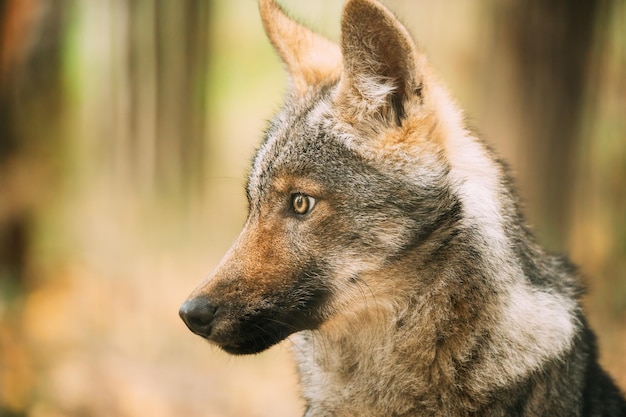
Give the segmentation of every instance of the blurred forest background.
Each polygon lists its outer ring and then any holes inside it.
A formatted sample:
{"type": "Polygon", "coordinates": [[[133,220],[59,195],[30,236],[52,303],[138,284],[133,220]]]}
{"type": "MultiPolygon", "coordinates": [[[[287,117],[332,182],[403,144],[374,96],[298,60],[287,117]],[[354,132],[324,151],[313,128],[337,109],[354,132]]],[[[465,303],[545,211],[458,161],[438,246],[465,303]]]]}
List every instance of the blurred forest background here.
{"type": "MultiPolygon", "coordinates": [[[[173,416],[293,416],[302,413],[288,341],[257,357],[233,358],[210,347],[189,332],[177,316],[179,304],[216,264],[238,232],[245,218],[244,177],[267,120],[279,107],[287,84],[283,70],[264,35],[254,0],[0,0],[0,416],[48,417],[173,416]]],[[[619,0],[529,0],[447,1],[384,0],[402,18],[467,112],[470,122],[510,162],[526,205],[526,211],[542,242],[553,250],[569,252],[587,278],[589,293],[585,300],[591,323],[599,334],[602,362],[626,389],[626,2],[619,0]]],[[[333,39],[338,40],[341,0],[281,1],[292,14],[333,39]]]]}

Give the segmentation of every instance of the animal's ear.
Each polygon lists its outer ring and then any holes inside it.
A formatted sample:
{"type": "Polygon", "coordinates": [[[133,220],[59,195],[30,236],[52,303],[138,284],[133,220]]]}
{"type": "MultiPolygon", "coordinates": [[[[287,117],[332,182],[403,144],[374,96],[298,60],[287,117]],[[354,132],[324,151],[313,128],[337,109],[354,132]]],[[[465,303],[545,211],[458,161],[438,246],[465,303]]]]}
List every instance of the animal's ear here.
{"type": "Polygon", "coordinates": [[[405,113],[405,105],[413,98],[421,98],[422,88],[417,59],[421,59],[410,35],[406,29],[391,12],[375,0],[348,0],[345,5],[342,18],[341,35],[341,46],[344,60],[343,69],[336,101],[350,119],[359,119],[363,117],[382,119],[387,123],[401,123],[405,113]]]}
{"type": "Polygon", "coordinates": [[[265,30],[270,40],[290,74],[292,83],[296,91],[302,94],[306,92],[309,88],[338,78],[341,72],[341,52],[338,46],[320,35],[301,25],[288,17],[274,0],[259,0],[259,8],[265,30]]]}

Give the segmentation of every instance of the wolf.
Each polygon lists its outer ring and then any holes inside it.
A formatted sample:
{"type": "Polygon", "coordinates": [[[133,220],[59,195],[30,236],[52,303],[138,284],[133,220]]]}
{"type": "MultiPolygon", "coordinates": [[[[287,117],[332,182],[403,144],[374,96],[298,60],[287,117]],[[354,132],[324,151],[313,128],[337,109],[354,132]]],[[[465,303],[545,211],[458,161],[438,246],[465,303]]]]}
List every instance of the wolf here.
{"type": "Polygon", "coordinates": [[[269,125],[253,161],[246,187],[249,211],[243,230],[215,270],[186,300],[178,312],[191,331],[234,355],[258,353],[287,338],[292,342],[306,406],[305,417],[343,416],[626,416],[626,403],[618,388],[598,363],[595,338],[586,321],[579,301],[583,291],[576,268],[565,258],[551,254],[537,244],[523,218],[508,170],[491,149],[466,127],[463,114],[405,28],[387,8],[375,0],[347,0],[342,13],[340,46],[291,19],[273,0],[260,0],[259,9],[266,32],[288,72],[290,81],[284,105],[269,125]]]}

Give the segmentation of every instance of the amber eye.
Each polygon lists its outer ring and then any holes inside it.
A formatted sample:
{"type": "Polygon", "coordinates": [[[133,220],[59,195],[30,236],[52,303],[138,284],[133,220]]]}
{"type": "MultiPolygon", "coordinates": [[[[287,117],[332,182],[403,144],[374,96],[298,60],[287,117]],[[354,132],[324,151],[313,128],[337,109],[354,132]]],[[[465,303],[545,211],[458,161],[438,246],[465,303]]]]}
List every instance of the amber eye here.
{"type": "Polygon", "coordinates": [[[291,196],[292,208],[296,214],[303,215],[308,214],[312,210],[315,205],[315,199],[307,195],[300,193],[295,193],[291,196]]]}

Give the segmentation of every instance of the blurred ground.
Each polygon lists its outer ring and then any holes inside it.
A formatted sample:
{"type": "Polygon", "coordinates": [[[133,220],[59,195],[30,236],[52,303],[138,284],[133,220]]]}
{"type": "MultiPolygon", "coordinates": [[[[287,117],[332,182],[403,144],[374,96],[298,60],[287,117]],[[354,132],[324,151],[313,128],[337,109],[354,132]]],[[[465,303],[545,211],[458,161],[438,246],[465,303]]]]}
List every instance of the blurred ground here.
{"type": "MultiPolygon", "coordinates": [[[[254,0],[190,3],[186,10],[167,2],[66,1],[56,30],[60,52],[55,65],[44,59],[34,62],[44,75],[21,83],[41,88],[33,92],[23,87],[12,99],[15,106],[13,135],[24,139],[0,160],[0,226],[18,224],[12,244],[26,238],[23,270],[19,275],[0,264],[0,416],[67,417],[141,416],[274,417],[302,415],[289,341],[253,357],[231,357],[211,347],[187,330],[177,314],[180,303],[219,261],[244,222],[246,206],[243,186],[249,162],[268,120],[280,105],[286,78],[263,33],[254,0]]],[[[608,46],[593,51],[594,100],[588,99],[580,129],[585,140],[576,141],[569,235],[558,238],[538,227],[540,238],[570,252],[587,277],[591,293],[585,300],[591,323],[599,335],[602,361],[622,387],[626,387],[626,198],[626,121],[626,62],[625,7],[616,2],[601,32],[608,46]]],[[[514,167],[534,225],[542,222],[542,213],[530,190],[541,185],[529,175],[534,152],[523,143],[524,119],[514,114],[516,95],[510,62],[501,49],[489,2],[419,2],[391,0],[384,2],[399,13],[448,82],[475,124],[514,167]]],[[[283,1],[289,11],[337,40],[341,1],[314,2],[283,1]]],[[[554,161],[562,155],[547,155],[554,161]]]]}

